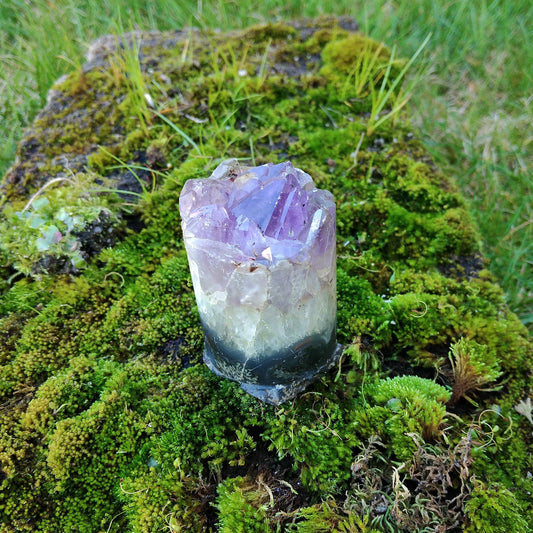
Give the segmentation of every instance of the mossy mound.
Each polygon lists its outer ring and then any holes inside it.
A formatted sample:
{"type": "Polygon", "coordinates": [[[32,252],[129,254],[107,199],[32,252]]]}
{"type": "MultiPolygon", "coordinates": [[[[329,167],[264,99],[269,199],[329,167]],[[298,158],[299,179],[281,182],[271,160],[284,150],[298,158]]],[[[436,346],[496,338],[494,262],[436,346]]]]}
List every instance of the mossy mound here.
{"type": "Polygon", "coordinates": [[[460,193],[437,168],[404,121],[393,115],[375,128],[373,109],[377,88],[391,85],[403,63],[393,61],[385,48],[358,34],[353,20],[328,18],[292,23],[279,23],[226,34],[184,30],[172,34],[140,33],[100,40],[91,50],[88,64],[53,87],[48,104],[20,144],[17,162],[2,181],[4,200],[0,221],[0,531],[89,532],[221,531],[225,532],[412,531],[531,531],[532,525],[531,343],[526,330],[506,307],[503,294],[485,267],[477,233],[460,193]],[[177,205],[181,187],[188,178],[208,175],[221,160],[234,157],[258,164],[287,159],[313,176],[318,186],[333,191],[338,207],[338,340],[346,347],[340,365],[293,401],[274,409],[245,394],[236,384],[213,376],[201,362],[202,336],[181,235],[177,205]]]}

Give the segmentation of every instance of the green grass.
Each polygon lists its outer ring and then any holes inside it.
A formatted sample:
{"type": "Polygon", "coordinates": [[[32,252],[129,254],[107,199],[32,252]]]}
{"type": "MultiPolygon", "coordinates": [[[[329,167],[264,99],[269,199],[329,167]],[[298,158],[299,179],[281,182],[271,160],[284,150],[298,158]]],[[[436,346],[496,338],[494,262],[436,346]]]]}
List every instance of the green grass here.
{"type": "Polygon", "coordinates": [[[327,13],[348,14],[356,18],[364,32],[390,46],[396,45],[399,54],[410,58],[431,31],[432,37],[424,51],[430,68],[424,80],[418,84],[409,105],[411,118],[440,166],[458,182],[470,204],[485,241],[485,252],[507,295],[509,305],[531,329],[533,325],[533,218],[531,174],[533,150],[530,126],[533,121],[532,73],[533,53],[533,5],[530,1],[419,0],[415,2],[377,0],[373,2],[340,0],[336,2],[313,0],[305,3],[292,0],[175,1],[121,0],[100,1],[90,0],[6,0],[0,4],[0,141],[0,174],[13,162],[16,143],[45,100],[47,91],[56,78],[81,64],[88,44],[101,34],[116,32],[116,27],[166,30],[189,26],[232,28],[270,20],[327,13]]]}

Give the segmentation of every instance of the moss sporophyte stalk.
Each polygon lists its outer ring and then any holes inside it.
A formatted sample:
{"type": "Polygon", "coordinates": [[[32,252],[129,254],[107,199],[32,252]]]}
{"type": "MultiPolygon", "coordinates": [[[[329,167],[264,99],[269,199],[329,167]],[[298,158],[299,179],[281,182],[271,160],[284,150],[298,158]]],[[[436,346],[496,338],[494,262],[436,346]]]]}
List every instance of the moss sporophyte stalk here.
{"type": "Polygon", "coordinates": [[[527,332],[510,310],[482,255],[479,234],[456,187],[439,169],[406,122],[405,107],[390,115],[408,96],[397,79],[406,64],[384,46],[361,34],[352,18],[324,18],[297,22],[269,24],[227,33],[192,30],[104,37],[92,45],[87,63],[59,82],[18,148],[18,159],[1,183],[0,242],[0,532],[146,533],[165,530],[194,532],[447,531],[526,533],[532,529],[531,343],[527,332]],[[328,365],[338,343],[345,347],[339,360],[292,400],[273,406],[241,390],[240,383],[290,386],[328,365]],[[284,176],[263,189],[263,202],[255,201],[257,183],[275,175],[284,176]],[[218,239],[203,233],[207,215],[217,222],[218,239]],[[208,363],[238,382],[218,377],[202,362],[206,346],[208,363]],[[293,367],[277,356],[287,348],[294,350],[293,367]],[[214,208],[233,193],[250,197],[214,208]],[[285,206],[310,216],[303,226],[285,206]],[[242,243],[238,250],[226,247],[230,234],[242,243]],[[205,201],[198,216],[190,217],[191,206],[205,201]],[[138,107],[142,95],[151,95],[151,104],[138,107]],[[183,220],[176,207],[181,196],[183,220]]]}
{"type": "Polygon", "coordinates": [[[204,361],[216,373],[239,382],[244,390],[265,401],[278,404],[293,397],[337,361],[341,351],[336,345],[336,258],[335,205],[332,194],[316,188],[310,176],[290,163],[267,164],[257,167],[241,167],[235,159],[219,164],[209,179],[195,179],[186,182],[180,195],[180,209],[185,244],[205,339],[204,361]]]}

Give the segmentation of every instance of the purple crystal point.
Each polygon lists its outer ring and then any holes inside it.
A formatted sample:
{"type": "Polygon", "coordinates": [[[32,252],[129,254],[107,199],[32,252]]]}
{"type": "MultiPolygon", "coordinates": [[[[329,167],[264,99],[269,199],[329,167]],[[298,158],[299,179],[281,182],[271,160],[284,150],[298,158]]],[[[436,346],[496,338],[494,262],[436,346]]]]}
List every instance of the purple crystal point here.
{"type": "Polygon", "coordinates": [[[333,363],[336,357],[335,325],[336,309],[335,204],[331,193],[315,188],[312,178],[289,162],[264,165],[252,168],[242,167],[233,159],[220,164],[209,179],[187,180],[180,197],[180,209],[185,244],[198,306],[205,333],[205,362],[217,373],[238,381],[249,393],[272,403],[278,403],[293,396],[333,363]]]}

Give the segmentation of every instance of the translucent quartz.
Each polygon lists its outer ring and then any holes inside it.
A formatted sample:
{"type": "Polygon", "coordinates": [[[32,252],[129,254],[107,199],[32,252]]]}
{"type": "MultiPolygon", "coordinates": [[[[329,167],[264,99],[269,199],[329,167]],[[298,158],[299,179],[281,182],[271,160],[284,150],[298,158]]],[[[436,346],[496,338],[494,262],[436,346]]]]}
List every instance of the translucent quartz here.
{"type": "Polygon", "coordinates": [[[198,307],[205,334],[204,360],[215,373],[239,382],[246,391],[263,400],[276,404],[294,396],[335,362],[338,350],[335,337],[336,305],[335,203],[330,192],[316,189],[311,177],[288,162],[250,168],[242,167],[233,159],[220,164],[209,178],[186,181],[180,197],[180,209],[184,238],[198,307]]]}

